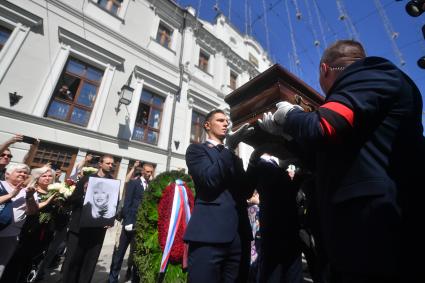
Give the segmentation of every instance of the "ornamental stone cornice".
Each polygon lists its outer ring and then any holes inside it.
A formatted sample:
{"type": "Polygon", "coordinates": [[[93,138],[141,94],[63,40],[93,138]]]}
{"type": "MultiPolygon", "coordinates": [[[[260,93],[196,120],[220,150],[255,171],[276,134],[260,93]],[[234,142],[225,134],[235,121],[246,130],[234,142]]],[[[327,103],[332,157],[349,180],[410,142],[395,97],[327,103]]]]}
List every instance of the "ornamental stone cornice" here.
{"type": "MultiPolygon", "coordinates": [[[[178,93],[179,88],[178,85],[174,84],[171,82],[155,74],[140,66],[136,65],[134,69],[134,72],[135,76],[139,78],[143,78],[145,82],[149,83],[147,84],[155,85],[166,93],[169,93],[174,95],[178,93]]],[[[176,80],[177,82],[177,77],[176,80]]]]}
{"type": "Polygon", "coordinates": [[[204,88],[210,91],[216,95],[217,97],[224,98],[225,94],[221,92],[215,88],[201,80],[195,76],[192,76],[191,78],[191,82],[195,83],[204,88]]]}
{"type": "Polygon", "coordinates": [[[61,43],[68,45],[75,50],[81,51],[86,54],[115,66],[120,67],[124,66],[125,59],[87,40],[59,26],[58,31],[58,36],[61,43]]]}
{"type": "Polygon", "coordinates": [[[15,23],[20,23],[32,29],[34,32],[43,33],[43,20],[42,18],[27,11],[7,1],[3,0],[0,3],[0,16],[5,18],[15,23]]]}
{"type": "Polygon", "coordinates": [[[181,31],[181,29],[183,21],[183,14],[181,10],[182,9],[178,7],[170,1],[165,1],[149,0],[149,8],[154,11],[156,15],[170,24],[174,27],[181,31]]]}

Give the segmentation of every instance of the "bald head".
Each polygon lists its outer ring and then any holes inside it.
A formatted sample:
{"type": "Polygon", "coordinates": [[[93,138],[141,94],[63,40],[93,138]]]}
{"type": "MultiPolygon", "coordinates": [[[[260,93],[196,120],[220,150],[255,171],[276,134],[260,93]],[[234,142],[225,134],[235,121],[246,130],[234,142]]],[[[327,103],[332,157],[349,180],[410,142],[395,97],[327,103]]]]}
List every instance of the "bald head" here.
{"type": "Polygon", "coordinates": [[[341,72],[349,65],[353,63],[358,60],[362,59],[366,57],[365,51],[363,47],[359,42],[352,40],[339,40],[334,43],[324,50],[320,63],[320,84],[323,91],[327,94],[330,89],[334,83],[340,72],[341,72]]]}

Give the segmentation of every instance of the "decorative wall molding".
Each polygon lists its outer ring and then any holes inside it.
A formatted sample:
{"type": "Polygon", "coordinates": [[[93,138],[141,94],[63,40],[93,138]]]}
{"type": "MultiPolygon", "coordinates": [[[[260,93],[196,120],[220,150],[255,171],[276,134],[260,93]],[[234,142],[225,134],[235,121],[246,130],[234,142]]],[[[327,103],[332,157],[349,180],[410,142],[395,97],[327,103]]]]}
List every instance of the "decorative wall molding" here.
{"type": "Polygon", "coordinates": [[[1,0],[0,3],[0,17],[6,18],[15,23],[20,23],[32,29],[34,32],[43,33],[43,19],[5,0],[1,0]]]}
{"type": "MultiPolygon", "coordinates": [[[[135,66],[134,71],[136,77],[139,78],[143,79],[145,83],[155,86],[160,89],[165,93],[170,93],[174,95],[178,92],[179,87],[171,82],[139,66],[135,66]]],[[[178,82],[178,76],[174,79],[178,82]]]]}
{"type": "Polygon", "coordinates": [[[118,68],[122,68],[124,64],[125,59],[119,56],[114,54],[107,50],[79,36],[63,28],[59,27],[58,31],[58,35],[60,42],[69,45],[73,50],[78,51],[89,56],[97,59],[104,62],[115,66],[118,68]]]}

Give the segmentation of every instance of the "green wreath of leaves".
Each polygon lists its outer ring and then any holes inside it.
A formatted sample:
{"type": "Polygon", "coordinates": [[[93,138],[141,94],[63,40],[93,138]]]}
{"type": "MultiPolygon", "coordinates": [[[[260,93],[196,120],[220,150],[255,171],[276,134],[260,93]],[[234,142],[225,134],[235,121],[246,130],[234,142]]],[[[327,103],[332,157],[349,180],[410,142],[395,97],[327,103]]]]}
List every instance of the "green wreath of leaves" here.
{"type": "MultiPolygon", "coordinates": [[[[171,183],[178,179],[183,180],[194,194],[194,185],[190,176],[181,171],[174,170],[169,172],[164,172],[158,175],[155,179],[150,182],[148,190],[144,194],[144,198],[138,212],[137,219],[135,240],[136,244],[134,259],[136,265],[140,276],[141,282],[153,283],[157,281],[162,253],[158,240],[158,204],[162,195],[162,191],[171,183]]],[[[177,265],[169,264],[167,268],[166,274],[163,282],[176,283],[185,283],[187,280],[187,275],[182,272],[181,265],[177,265]]]]}

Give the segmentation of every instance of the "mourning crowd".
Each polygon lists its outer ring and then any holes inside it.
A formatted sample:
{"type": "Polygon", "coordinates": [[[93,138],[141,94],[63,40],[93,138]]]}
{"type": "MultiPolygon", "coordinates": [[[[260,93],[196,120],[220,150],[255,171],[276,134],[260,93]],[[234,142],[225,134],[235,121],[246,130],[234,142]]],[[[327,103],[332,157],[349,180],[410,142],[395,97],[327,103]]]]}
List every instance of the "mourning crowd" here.
{"type": "MultiPolygon", "coordinates": [[[[275,113],[265,112],[255,128],[247,123],[233,131],[226,112],[217,108],[208,113],[203,126],[206,133],[206,142],[190,144],[185,155],[188,171],[194,182],[196,194],[194,207],[183,238],[188,245],[187,282],[272,282],[303,283],[303,260],[313,283],[379,283],[422,282],[420,264],[415,257],[425,247],[421,239],[411,239],[424,215],[420,208],[422,185],[415,185],[425,166],[425,140],[423,135],[421,94],[412,80],[389,60],[379,57],[367,56],[361,44],[352,40],[338,40],[324,51],[319,68],[319,81],[325,96],[325,102],[314,111],[307,112],[302,108],[287,101],[277,103],[275,113]],[[256,130],[273,137],[254,148],[246,170],[237,154],[238,144],[250,138],[256,130]]],[[[31,169],[26,165],[12,162],[11,145],[23,141],[23,136],[17,135],[0,146],[0,221],[0,282],[40,282],[49,275],[49,269],[60,266],[62,282],[91,282],[107,230],[119,219],[123,228],[113,255],[107,282],[118,282],[126,250],[131,247],[126,280],[141,281],[131,258],[134,248],[137,211],[154,173],[154,165],[137,161],[126,176],[124,195],[118,209],[111,216],[108,204],[112,196],[107,193],[102,182],[92,186],[92,197],[86,197],[93,178],[112,180],[113,156],[106,155],[99,157],[96,170],[87,170],[88,164],[93,164],[93,156],[89,154],[75,168],[69,179],[59,180],[62,171],[54,163],[31,169]],[[61,183],[65,186],[52,194],[48,188],[52,183],[61,183]],[[92,225],[83,225],[81,219],[94,218],[92,225]]]]}
{"type": "Polygon", "coordinates": [[[98,183],[93,188],[92,198],[84,202],[88,184],[90,177],[112,179],[111,171],[115,159],[109,155],[99,157],[97,168],[89,167],[93,162],[93,157],[90,153],[77,165],[67,180],[60,180],[62,173],[59,165],[47,163],[43,167],[30,169],[27,164],[13,163],[9,164],[13,158],[10,147],[14,143],[25,142],[25,136],[17,134],[0,146],[0,203],[1,207],[0,222],[0,282],[41,282],[48,277],[51,269],[60,268],[61,282],[91,282],[107,229],[113,226],[115,219],[122,220],[123,227],[118,248],[115,250],[110,270],[109,282],[118,282],[118,277],[127,247],[131,245],[130,255],[126,277],[133,282],[139,282],[137,273],[131,258],[134,248],[133,240],[135,231],[136,213],[144,192],[153,176],[154,168],[152,164],[136,161],[127,175],[124,197],[117,212],[116,204],[109,202],[110,196],[102,183],[98,183]],[[83,225],[82,219],[93,218],[91,225],[83,225]],[[54,183],[61,186],[55,191],[54,183]]]}

